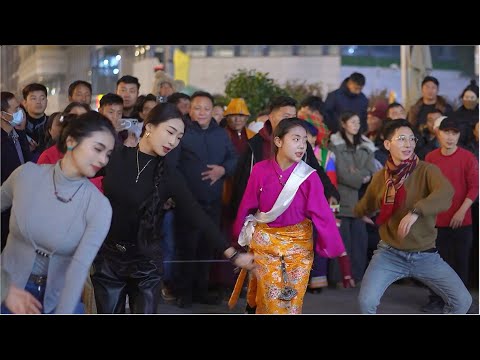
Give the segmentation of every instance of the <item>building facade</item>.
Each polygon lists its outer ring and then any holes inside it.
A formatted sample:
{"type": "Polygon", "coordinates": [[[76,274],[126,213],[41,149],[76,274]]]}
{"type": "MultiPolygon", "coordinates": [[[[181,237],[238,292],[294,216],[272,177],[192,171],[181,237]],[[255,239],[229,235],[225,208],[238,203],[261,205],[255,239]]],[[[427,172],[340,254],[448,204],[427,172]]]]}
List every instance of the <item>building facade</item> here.
{"type": "MultiPolygon", "coordinates": [[[[290,80],[304,81],[308,83],[321,83],[324,97],[331,90],[338,88],[345,75],[350,69],[371,74],[378,73],[383,75],[375,78],[367,77],[367,89],[372,91],[376,88],[397,88],[391,85],[399,75],[399,46],[315,45],[79,45],[72,46],[49,45],[21,45],[17,46],[1,46],[1,82],[2,90],[15,92],[21,99],[21,89],[29,83],[40,82],[48,87],[48,102],[47,113],[63,109],[68,104],[67,93],[69,84],[76,80],[86,80],[92,84],[94,99],[91,105],[96,108],[95,95],[115,91],[116,83],[121,76],[129,74],[138,77],[141,85],[140,94],[150,93],[153,89],[155,68],[163,68],[168,74],[173,75],[173,52],[176,47],[190,56],[189,81],[192,86],[217,94],[223,94],[227,78],[239,69],[253,69],[267,73],[281,85],[290,80]],[[391,74],[387,79],[383,74],[391,74]]],[[[432,59],[439,61],[455,63],[455,46],[432,46],[432,59]]],[[[456,75],[446,76],[450,82],[456,75]]],[[[465,80],[462,76],[458,75],[459,83],[465,80]]],[[[450,84],[450,88],[456,88],[458,84],[450,84]]],[[[478,77],[478,64],[475,68],[478,77]]]]}

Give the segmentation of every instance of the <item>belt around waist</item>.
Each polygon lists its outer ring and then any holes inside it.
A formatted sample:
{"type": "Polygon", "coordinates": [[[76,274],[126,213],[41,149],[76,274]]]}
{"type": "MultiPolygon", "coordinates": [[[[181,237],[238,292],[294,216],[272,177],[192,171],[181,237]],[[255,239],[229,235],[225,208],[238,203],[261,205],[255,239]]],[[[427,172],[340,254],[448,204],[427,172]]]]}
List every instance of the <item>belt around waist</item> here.
{"type": "Polygon", "coordinates": [[[111,242],[113,243],[105,243],[105,245],[111,249],[118,251],[122,253],[125,253],[127,250],[136,246],[135,244],[123,243],[117,243],[111,242]]]}
{"type": "Polygon", "coordinates": [[[404,249],[399,249],[392,246],[388,244],[381,240],[382,242],[383,243],[387,245],[387,247],[395,250],[412,253],[434,253],[438,251],[439,250],[435,247],[430,248],[425,250],[417,251],[408,250],[404,249]]]}
{"type": "Polygon", "coordinates": [[[425,250],[418,251],[404,250],[399,249],[392,247],[392,249],[393,249],[406,252],[413,253],[434,253],[438,251],[436,247],[427,249],[425,250]]]}
{"type": "Polygon", "coordinates": [[[45,285],[47,280],[47,276],[31,274],[29,277],[28,281],[31,282],[32,282],[36,285],[42,286],[45,285]]]}
{"type": "Polygon", "coordinates": [[[433,253],[437,252],[437,248],[435,247],[421,251],[418,252],[425,253],[433,253]]]}

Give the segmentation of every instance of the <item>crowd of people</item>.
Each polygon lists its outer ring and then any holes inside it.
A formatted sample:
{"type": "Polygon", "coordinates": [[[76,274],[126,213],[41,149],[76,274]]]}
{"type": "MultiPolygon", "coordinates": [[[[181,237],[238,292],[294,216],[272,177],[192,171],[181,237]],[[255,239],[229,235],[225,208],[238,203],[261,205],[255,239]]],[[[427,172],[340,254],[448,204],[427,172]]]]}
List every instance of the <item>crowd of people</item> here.
{"type": "Polygon", "coordinates": [[[407,111],[400,103],[381,100],[371,104],[362,91],[367,79],[355,71],[324,99],[313,94],[298,102],[287,95],[270,99],[269,106],[253,119],[244,98],[234,98],[224,107],[207,91],[198,91],[190,96],[174,90],[174,84],[164,80],[155,94],[140,95],[139,79],[127,74],[118,80],[116,89],[101,98],[98,111],[91,110],[92,85],[84,80],[73,81],[68,90],[68,107],[47,117],[48,92],[44,84],[32,83],[23,88],[21,101],[11,92],[1,92],[2,164],[1,184],[2,230],[2,313],[112,313],[155,313],[161,300],[181,308],[190,308],[194,303],[219,304],[227,299],[231,309],[245,293],[248,313],[267,314],[301,314],[305,292],[321,293],[323,287],[359,287],[358,312],[375,313],[385,290],[392,284],[411,277],[430,289],[432,295],[421,311],[433,313],[468,313],[473,300],[467,288],[478,286],[478,85],[473,81],[459,94],[463,104],[456,110],[439,93],[439,80],[429,75],[422,81],[422,97],[407,111]]]}

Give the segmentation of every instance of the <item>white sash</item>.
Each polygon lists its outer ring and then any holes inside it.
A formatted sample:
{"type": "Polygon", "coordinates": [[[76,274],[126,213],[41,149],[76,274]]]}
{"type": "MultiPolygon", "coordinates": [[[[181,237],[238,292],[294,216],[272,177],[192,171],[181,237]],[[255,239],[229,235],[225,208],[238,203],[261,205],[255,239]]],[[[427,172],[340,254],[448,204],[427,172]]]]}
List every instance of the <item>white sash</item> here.
{"type": "Polygon", "coordinates": [[[246,218],[238,239],[238,244],[242,246],[249,245],[254,231],[255,225],[258,223],[269,223],[275,221],[289,206],[293,200],[296,193],[300,186],[315,170],[303,161],[300,161],[295,168],[286,183],[270,211],[266,212],[258,212],[254,215],[250,213],[246,218]]]}

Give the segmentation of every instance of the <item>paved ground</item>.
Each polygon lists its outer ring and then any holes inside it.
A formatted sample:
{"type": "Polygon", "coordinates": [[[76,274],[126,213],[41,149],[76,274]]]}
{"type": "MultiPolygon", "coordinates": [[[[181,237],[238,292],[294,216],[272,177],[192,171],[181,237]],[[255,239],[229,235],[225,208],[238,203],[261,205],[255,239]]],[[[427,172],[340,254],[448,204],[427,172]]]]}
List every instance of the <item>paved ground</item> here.
{"type": "MultiPolygon", "coordinates": [[[[304,300],[303,314],[359,314],[358,306],[356,301],[359,288],[349,289],[334,289],[326,288],[319,294],[313,294],[307,293],[304,300]]],[[[419,308],[427,302],[429,293],[427,289],[413,284],[398,285],[394,284],[385,292],[378,310],[378,314],[423,314],[419,308]]],[[[194,304],[191,309],[183,309],[179,308],[175,305],[161,304],[159,307],[159,313],[164,314],[242,314],[245,307],[245,299],[240,298],[236,308],[232,310],[228,309],[226,301],[220,305],[208,305],[194,304]]],[[[478,290],[476,289],[471,291],[473,298],[473,303],[471,311],[478,315],[479,311],[479,299],[478,290]]]]}

